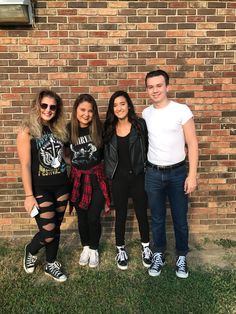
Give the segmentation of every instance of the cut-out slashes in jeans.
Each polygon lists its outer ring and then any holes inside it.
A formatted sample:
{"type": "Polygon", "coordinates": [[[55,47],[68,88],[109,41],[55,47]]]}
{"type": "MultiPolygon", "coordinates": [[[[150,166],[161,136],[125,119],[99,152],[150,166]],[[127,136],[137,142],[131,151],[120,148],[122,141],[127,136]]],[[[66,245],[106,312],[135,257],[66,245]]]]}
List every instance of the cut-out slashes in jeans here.
{"type": "Polygon", "coordinates": [[[46,258],[47,262],[53,262],[55,261],[58,249],[60,237],[60,227],[63,219],[69,196],[69,186],[64,185],[62,186],[36,187],[34,191],[35,196],[39,206],[39,214],[35,217],[39,230],[39,231],[34,237],[28,247],[30,253],[34,255],[44,246],[46,251],[46,258]]]}

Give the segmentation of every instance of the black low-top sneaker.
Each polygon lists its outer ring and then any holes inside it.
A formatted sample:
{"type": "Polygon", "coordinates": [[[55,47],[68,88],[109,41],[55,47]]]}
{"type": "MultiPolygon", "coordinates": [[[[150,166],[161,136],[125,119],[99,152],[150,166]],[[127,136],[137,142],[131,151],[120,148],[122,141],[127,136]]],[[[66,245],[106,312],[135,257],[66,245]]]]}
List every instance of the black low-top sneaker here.
{"type": "Polygon", "coordinates": [[[55,280],[59,282],[63,282],[67,280],[67,276],[61,271],[61,264],[58,262],[56,261],[52,263],[47,263],[45,269],[45,274],[50,276],[51,277],[55,280]]]}
{"type": "Polygon", "coordinates": [[[150,268],[149,267],[151,266],[152,262],[152,258],[153,254],[149,247],[150,246],[146,246],[142,247],[142,260],[144,267],[150,268]]]}
{"type": "Polygon", "coordinates": [[[155,253],[153,256],[152,263],[148,270],[149,275],[152,276],[159,276],[161,272],[162,268],[165,264],[165,259],[163,253],[155,253]]]}
{"type": "Polygon", "coordinates": [[[186,256],[178,256],[176,260],[176,276],[180,278],[188,278],[188,272],[187,261],[186,256]]]}
{"type": "Polygon", "coordinates": [[[26,244],[25,248],[23,264],[24,269],[26,273],[31,274],[35,271],[36,262],[37,260],[37,256],[32,255],[28,250],[26,244]]]}
{"type": "Polygon", "coordinates": [[[122,270],[126,270],[128,267],[128,257],[126,252],[124,248],[119,248],[121,249],[117,249],[117,255],[116,257],[117,267],[122,270]]]}

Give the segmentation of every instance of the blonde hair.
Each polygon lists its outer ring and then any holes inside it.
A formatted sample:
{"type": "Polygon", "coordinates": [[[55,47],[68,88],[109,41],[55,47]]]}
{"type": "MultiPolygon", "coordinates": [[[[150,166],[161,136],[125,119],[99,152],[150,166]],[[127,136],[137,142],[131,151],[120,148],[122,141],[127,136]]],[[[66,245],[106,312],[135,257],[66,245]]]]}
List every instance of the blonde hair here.
{"type": "Polygon", "coordinates": [[[49,97],[54,99],[56,103],[57,108],[54,117],[48,122],[48,126],[54,135],[59,139],[64,142],[66,142],[68,138],[66,128],[66,121],[64,112],[63,107],[63,103],[61,97],[56,93],[51,90],[47,89],[42,89],[38,94],[34,100],[31,107],[28,118],[23,122],[22,129],[28,128],[31,137],[40,138],[42,135],[43,125],[42,120],[40,114],[40,106],[41,102],[44,97],[49,97]]]}

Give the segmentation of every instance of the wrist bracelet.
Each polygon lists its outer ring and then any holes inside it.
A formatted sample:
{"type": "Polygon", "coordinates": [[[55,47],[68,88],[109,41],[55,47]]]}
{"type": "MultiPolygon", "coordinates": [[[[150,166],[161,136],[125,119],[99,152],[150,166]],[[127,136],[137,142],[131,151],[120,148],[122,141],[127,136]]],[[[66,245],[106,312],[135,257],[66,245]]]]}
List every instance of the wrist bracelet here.
{"type": "Polygon", "coordinates": [[[25,198],[33,196],[33,194],[29,195],[25,195],[25,198]]]}

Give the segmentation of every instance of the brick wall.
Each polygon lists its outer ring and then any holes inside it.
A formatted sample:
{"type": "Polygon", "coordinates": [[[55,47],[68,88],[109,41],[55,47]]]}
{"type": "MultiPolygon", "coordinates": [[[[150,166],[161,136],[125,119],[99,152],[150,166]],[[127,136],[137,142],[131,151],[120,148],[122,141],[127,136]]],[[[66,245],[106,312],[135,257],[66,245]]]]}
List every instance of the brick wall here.
{"type": "MultiPolygon", "coordinates": [[[[219,0],[209,1],[140,1],[51,1],[37,0],[36,5],[36,22],[34,28],[24,27],[0,27],[0,200],[0,237],[16,237],[34,234],[36,227],[34,221],[30,219],[23,209],[23,194],[15,142],[17,128],[29,108],[32,98],[41,87],[51,87],[62,96],[69,115],[75,97],[80,93],[89,92],[97,99],[102,118],[106,111],[108,99],[112,92],[118,89],[127,90],[132,97],[139,113],[148,103],[144,86],[144,77],[146,72],[159,67],[169,72],[171,77],[171,87],[170,98],[187,103],[194,113],[200,145],[199,180],[198,190],[191,196],[189,214],[191,235],[198,237],[204,235],[218,236],[222,234],[230,237],[235,235],[236,219],[235,207],[236,201],[235,177],[236,163],[236,144],[235,140],[236,108],[235,104],[236,88],[235,42],[236,2],[219,0]]],[[[103,219],[106,236],[110,238],[114,228],[114,212],[112,215],[103,219]]],[[[66,216],[63,228],[65,233],[76,229],[76,216],[66,216]]],[[[134,217],[130,213],[127,227],[132,235],[137,236],[137,227],[134,217]]],[[[172,231],[169,217],[167,230],[172,231]]]]}

